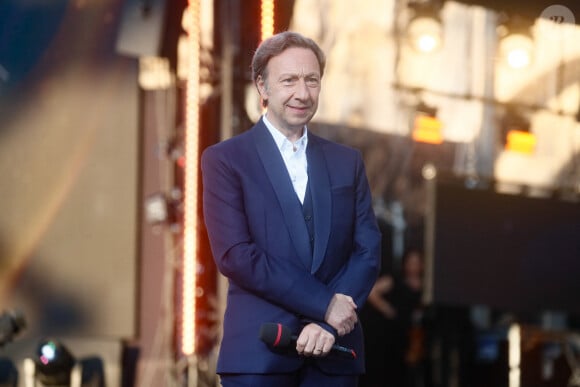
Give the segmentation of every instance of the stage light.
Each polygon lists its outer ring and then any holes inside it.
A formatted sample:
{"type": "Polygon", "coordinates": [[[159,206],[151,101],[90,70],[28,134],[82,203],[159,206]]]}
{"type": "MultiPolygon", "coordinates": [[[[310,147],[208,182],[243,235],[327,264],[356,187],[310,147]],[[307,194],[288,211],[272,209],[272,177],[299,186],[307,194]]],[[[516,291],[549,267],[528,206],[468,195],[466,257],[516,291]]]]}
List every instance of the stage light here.
{"type": "Polygon", "coordinates": [[[442,129],[443,123],[436,117],[437,109],[422,103],[417,106],[414,118],[413,124],[412,137],[414,141],[432,144],[441,144],[443,141],[442,129]]]}
{"type": "Polygon", "coordinates": [[[521,387],[521,327],[517,324],[511,324],[508,330],[508,378],[509,387],[521,387]]]}
{"type": "Polygon", "coordinates": [[[500,56],[504,62],[511,68],[516,69],[522,69],[530,66],[532,62],[533,52],[533,41],[530,35],[518,33],[514,34],[510,34],[500,40],[500,56]]]}
{"type": "Polygon", "coordinates": [[[268,38],[274,34],[274,23],[275,7],[274,0],[261,0],[261,15],[260,19],[261,29],[261,39],[262,41],[268,38]]]}
{"type": "Polygon", "coordinates": [[[409,4],[409,7],[413,14],[407,26],[406,34],[411,46],[417,51],[423,53],[431,53],[436,51],[442,46],[443,38],[443,33],[442,22],[439,15],[439,7],[431,0],[426,2],[418,2],[409,4]]]}
{"type": "Polygon", "coordinates": [[[35,379],[47,386],[69,386],[71,381],[71,372],[76,363],[75,359],[69,350],[61,343],[53,339],[44,339],[39,344],[36,351],[34,359],[35,371],[35,379]]]}
{"type": "Polygon", "coordinates": [[[418,51],[424,53],[428,53],[436,51],[441,45],[442,39],[441,22],[431,17],[419,17],[411,21],[408,27],[407,31],[412,47],[418,51]]]}
{"type": "Polygon", "coordinates": [[[508,109],[501,122],[501,133],[503,144],[505,150],[530,155],[534,153],[537,140],[534,134],[530,132],[531,125],[529,119],[522,114],[512,109],[508,109]]]}
{"type": "Polygon", "coordinates": [[[144,207],[145,219],[148,224],[161,224],[165,222],[169,219],[169,206],[168,201],[166,197],[163,193],[155,193],[146,198],[144,207]]]}
{"type": "Polygon", "coordinates": [[[517,17],[508,18],[504,16],[503,20],[498,27],[498,34],[500,39],[499,44],[499,57],[502,62],[512,69],[522,69],[530,66],[533,60],[534,46],[534,41],[529,24],[517,17]]]}
{"type": "Polygon", "coordinates": [[[199,92],[201,57],[201,19],[202,9],[209,2],[198,0],[189,0],[189,27],[187,31],[188,37],[189,66],[187,74],[186,97],[186,122],[184,142],[184,150],[185,162],[184,166],[183,229],[183,252],[181,305],[180,344],[181,353],[185,355],[194,355],[196,348],[196,301],[198,253],[199,242],[198,238],[199,226],[199,165],[200,151],[199,147],[200,125],[200,96],[199,92]]]}
{"type": "Polygon", "coordinates": [[[506,148],[504,149],[511,151],[519,153],[526,154],[530,155],[534,153],[537,140],[534,134],[524,131],[514,130],[510,130],[507,134],[506,148]]]}

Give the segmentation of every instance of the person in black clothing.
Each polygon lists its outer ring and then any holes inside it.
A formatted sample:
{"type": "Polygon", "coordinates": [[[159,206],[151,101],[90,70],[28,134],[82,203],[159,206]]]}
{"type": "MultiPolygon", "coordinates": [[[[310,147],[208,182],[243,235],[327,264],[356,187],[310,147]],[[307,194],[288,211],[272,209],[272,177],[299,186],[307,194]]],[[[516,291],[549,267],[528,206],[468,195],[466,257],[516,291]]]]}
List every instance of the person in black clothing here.
{"type": "Polygon", "coordinates": [[[366,361],[366,374],[360,379],[360,387],[402,387],[409,386],[408,377],[410,366],[418,361],[421,356],[421,342],[416,340],[421,338],[420,331],[412,330],[420,317],[423,276],[423,256],[421,251],[417,249],[410,249],[403,255],[400,274],[394,276],[389,272],[383,272],[377,280],[361,313],[361,320],[365,333],[366,361]]]}

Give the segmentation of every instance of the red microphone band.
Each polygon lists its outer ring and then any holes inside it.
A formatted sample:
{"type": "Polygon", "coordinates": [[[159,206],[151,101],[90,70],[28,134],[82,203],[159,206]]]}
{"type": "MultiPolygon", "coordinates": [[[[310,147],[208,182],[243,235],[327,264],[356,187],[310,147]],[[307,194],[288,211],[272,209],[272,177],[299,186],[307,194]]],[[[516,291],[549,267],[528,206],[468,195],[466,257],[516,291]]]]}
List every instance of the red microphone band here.
{"type": "Polygon", "coordinates": [[[282,326],[279,322],[277,325],[277,336],[273,344],[274,348],[275,347],[280,343],[280,341],[282,334],[282,326]]]}

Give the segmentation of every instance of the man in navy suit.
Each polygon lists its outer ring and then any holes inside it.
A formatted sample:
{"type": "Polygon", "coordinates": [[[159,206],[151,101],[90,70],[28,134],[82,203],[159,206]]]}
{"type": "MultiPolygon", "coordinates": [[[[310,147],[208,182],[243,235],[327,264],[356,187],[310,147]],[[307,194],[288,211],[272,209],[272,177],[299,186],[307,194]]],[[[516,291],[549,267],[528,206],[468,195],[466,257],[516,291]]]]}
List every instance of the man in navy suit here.
{"type": "Polygon", "coordinates": [[[223,387],[353,387],[357,385],[358,375],[364,372],[364,354],[362,330],[357,317],[357,308],[363,305],[379,271],[380,237],[372,207],[369,187],[360,153],[354,149],[328,141],[309,132],[306,126],[316,112],[325,64],[325,55],[314,41],[294,32],[283,32],[265,40],[256,50],[252,63],[253,78],[266,112],[250,130],[206,149],[202,158],[204,216],[217,269],[230,280],[223,326],[223,335],[217,367],[223,387]],[[264,323],[278,323],[290,328],[297,338],[290,351],[280,351],[267,345],[258,335],[264,323]],[[352,360],[335,355],[333,344],[353,349],[357,356],[352,360]]]}

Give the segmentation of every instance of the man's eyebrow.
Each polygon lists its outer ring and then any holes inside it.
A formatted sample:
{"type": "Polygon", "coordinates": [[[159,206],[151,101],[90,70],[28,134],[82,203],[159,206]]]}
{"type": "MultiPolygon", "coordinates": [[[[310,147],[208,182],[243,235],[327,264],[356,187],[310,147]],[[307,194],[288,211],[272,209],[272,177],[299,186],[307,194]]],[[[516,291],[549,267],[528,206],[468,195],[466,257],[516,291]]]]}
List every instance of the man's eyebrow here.
{"type": "Polygon", "coordinates": [[[305,73],[295,73],[291,72],[285,73],[280,74],[279,78],[290,77],[313,77],[320,77],[320,75],[319,73],[314,71],[315,72],[305,73]]]}

